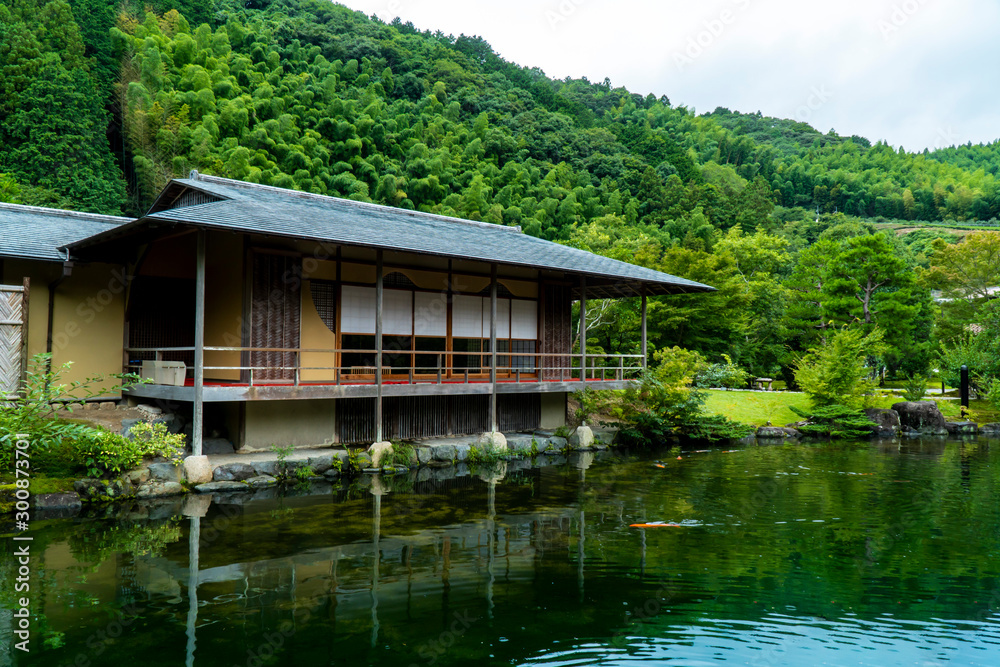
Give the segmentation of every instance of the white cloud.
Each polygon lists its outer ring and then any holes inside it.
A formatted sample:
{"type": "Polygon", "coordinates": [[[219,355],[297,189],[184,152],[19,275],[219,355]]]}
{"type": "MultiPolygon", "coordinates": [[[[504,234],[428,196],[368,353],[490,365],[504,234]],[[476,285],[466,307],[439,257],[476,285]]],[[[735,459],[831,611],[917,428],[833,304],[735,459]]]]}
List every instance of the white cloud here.
{"type": "Polygon", "coordinates": [[[502,3],[467,0],[346,0],[342,4],[389,21],[396,15],[424,30],[483,36],[502,57],[522,65],[538,67],[554,78],[585,76],[593,81],[610,80],[643,95],[650,92],[705,113],[720,105],[735,110],[806,120],[824,132],[832,128],[844,135],[857,134],[913,150],[954,142],[988,142],[1000,137],[995,108],[997,104],[994,70],[998,52],[995,34],[1000,28],[1000,7],[989,0],[840,0],[836,2],[810,2],[806,0],[712,0],[699,2],[675,0],[508,0],[502,3]]]}

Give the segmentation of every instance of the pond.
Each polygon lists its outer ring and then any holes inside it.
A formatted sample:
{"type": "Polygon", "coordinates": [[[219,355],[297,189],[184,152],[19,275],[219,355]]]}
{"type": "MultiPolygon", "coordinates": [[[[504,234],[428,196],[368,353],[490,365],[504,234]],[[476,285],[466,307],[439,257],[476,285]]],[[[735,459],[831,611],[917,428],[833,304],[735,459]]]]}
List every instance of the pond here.
{"type": "MultiPolygon", "coordinates": [[[[35,612],[30,655],[14,655],[15,665],[263,666],[268,665],[698,665],[1000,665],[1000,441],[927,439],[890,443],[840,443],[666,450],[644,454],[575,454],[566,464],[418,483],[407,477],[309,495],[212,505],[205,518],[157,518],[135,511],[129,519],[79,518],[33,522],[35,612]],[[635,529],[631,523],[677,524],[635,529]]],[[[4,612],[0,638],[9,642],[10,613],[4,612]]],[[[3,575],[15,577],[8,561],[3,575]]]]}

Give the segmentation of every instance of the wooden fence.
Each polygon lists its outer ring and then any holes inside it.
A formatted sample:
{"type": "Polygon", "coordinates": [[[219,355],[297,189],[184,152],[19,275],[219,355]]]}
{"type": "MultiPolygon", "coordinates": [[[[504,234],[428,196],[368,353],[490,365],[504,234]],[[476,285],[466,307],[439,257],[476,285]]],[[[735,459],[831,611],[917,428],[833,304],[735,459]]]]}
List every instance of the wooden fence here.
{"type": "Polygon", "coordinates": [[[27,324],[27,313],[29,290],[27,278],[22,286],[0,285],[0,400],[10,400],[18,395],[26,366],[27,324]]]}

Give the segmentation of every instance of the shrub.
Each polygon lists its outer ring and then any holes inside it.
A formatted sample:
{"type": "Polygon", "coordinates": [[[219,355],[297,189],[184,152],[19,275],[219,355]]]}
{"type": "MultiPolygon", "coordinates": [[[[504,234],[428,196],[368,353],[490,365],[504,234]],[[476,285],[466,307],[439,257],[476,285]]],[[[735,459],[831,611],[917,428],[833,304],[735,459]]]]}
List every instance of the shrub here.
{"type": "Polygon", "coordinates": [[[803,434],[836,438],[854,438],[867,437],[872,435],[871,427],[875,424],[858,409],[842,405],[834,404],[816,408],[811,411],[803,411],[794,406],[789,406],[792,411],[801,416],[811,423],[803,425],[797,427],[803,434]]]}
{"type": "Polygon", "coordinates": [[[392,441],[392,454],[383,461],[383,466],[398,467],[404,467],[409,468],[414,457],[414,447],[409,443],[401,441],[392,441]]]}
{"type": "Polygon", "coordinates": [[[745,387],[750,377],[750,373],[732,362],[730,356],[723,354],[725,363],[716,363],[708,365],[696,375],[694,382],[695,387],[701,388],[722,387],[729,389],[745,387]]]}
{"type": "Polygon", "coordinates": [[[902,395],[905,400],[914,402],[922,400],[927,390],[927,386],[928,382],[926,377],[918,374],[905,377],[904,389],[902,395]]]}
{"type": "Polygon", "coordinates": [[[139,444],[118,434],[94,429],[93,433],[76,441],[75,448],[78,458],[87,470],[87,474],[91,477],[99,478],[105,476],[113,476],[135,467],[140,463],[143,457],[139,444]]]}
{"type": "Polygon", "coordinates": [[[63,382],[62,377],[71,367],[71,362],[52,367],[50,354],[38,354],[32,358],[24,388],[10,406],[0,408],[0,466],[8,467],[18,434],[27,434],[34,455],[40,454],[44,456],[51,450],[92,439],[104,432],[88,426],[54,418],[54,404],[72,399],[80,400],[118,391],[139,382],[138,377],[132,374],[114,375],[121,383],[98,392],[94,388],[105,380],[105,376],[94,376],[81,381],[63,382]]]}
{"type": "Polygon", "coordinates": [[[869,369],[866,362],[868,357],[880,354],[883,348],[881,331],[875,329],[866,335],[861,328],[844,328],[831,334],[825,343],[808,351],[795,365],[795,379],[814,407],[840,405],[855,409],[862,407],[865,394],[873,394],[875,385],[869,376],[869,369]]]}
{"type": "Polygon", "coordinates": [[[722,415],[706,415],[703,411],[706,394],[689,386],[696,374],[704,369],[704,362],[698,353],[676,348],[659,350],[654,355],[655,365],[647,370],[637,388],[626,389],[622,398],[623,414],[626,424],[621,430],[623,441],[639,444],[657,443],[676,435],[698,440],[716,441],[741,438],[753,433],[753,427],[732,421],[722,415]]]}
{"type": "Polygon", "coordinates": [[[985,383],[987,390],[984,396],[985,400],[993,406],[995,410],[1000,410],[1000,379],[992,379],[985,383]]]}
{"type": "Polygon", "coordinates": [[[978,325],[978,333],[967,328],[965,332],[957,338],[941,343],[938,362],[941,379],[950,386],[955,387],[959,386],[961,365],[965,365],[969,368],[970,384],[976,394],[986,394],[992,378],[1000,377],[1000,317],[1000,303],[994,300],[982,305],[972,323],[978,325]]]}
{"type": "Polygon", "coordinates": [[[140,422],[131,429],[131,439],[115,433],[97,429],[90,429],[91,433],[77,440],[74,444],[76,458],[86,467],[88,476],[95,477],[114,476],[138,466],[145,458],[163,456],[176,465],[181,463],[184,451],[184,436],[179,434],[170,434],[163,423],[140,422]]]}
{"type": "Polygon", "coordinates": [[[185,436],[181,434],[171,434],[165,424],[161,422],[140,422],[131,428],[130,435],[144,457],[162,456],[177,465],[182,461],[185,447],[185,436]]]}
{"type": "Polygon", "coordinates": [[[491,465],[510,458],[508,451],[491,445],[486,445],[481,447],[477,445],[474,445],[469,448],[468,462],[473,465],[491,465]]]}
{"type": "Polygon", "coordinates": [[[277,477],[280,479],[288,479],[290,472],[289,465],[286,459],[294,450],[294,445],[280,446],[276,444],[272,444],[268,449],[275,454],[278,462],[277,477]]]}

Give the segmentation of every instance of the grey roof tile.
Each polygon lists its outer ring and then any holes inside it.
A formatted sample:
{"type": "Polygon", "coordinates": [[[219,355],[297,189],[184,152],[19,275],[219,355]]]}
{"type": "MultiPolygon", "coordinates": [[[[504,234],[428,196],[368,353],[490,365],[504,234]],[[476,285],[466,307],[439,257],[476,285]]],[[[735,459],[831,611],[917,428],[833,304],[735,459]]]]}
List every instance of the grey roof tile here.
{"type": "Polygon", "coordinates": [[[73,242],[102,232],[130,221],[128,218],[4,203],[0,203],[0,257],[61,261],[66,256],[59,248],[73,242]]]}
{"type": "MultiPolygon", "coordinates": [[[[307,239],[328,243],[363,246],[560,271],[597,277],[605,283],[622,283],[622,288],[613,288],[624,295],[637,293],[628,285],[644,284],[653,293],[711,292],[714,288],[692,281],[523,234],[516,228],[413,211],[191,173],[191,178],[174,180],[167,188],[179,184],[220,197],[219,201],[165,209],[158,205],[145,217],[130,227],[159,222],[196,225],[202,227],[307,239]]],[[[70,246],[84,247],[98,243],[103,239],[90,239],[70,246]]]]}

